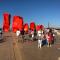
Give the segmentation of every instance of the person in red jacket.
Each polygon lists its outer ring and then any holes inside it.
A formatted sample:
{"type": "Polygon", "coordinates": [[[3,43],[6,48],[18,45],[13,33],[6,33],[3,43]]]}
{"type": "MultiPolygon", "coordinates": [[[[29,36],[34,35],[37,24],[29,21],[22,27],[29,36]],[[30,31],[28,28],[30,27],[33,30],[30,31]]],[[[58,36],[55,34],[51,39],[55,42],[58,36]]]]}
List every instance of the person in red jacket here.
{"type": "Polygon", "coordinates": [[[51,45],[53,37],[51,32],[49,32],[46,34],[47,44],[48,42],[48,47],[51,47],[51,45]]]}

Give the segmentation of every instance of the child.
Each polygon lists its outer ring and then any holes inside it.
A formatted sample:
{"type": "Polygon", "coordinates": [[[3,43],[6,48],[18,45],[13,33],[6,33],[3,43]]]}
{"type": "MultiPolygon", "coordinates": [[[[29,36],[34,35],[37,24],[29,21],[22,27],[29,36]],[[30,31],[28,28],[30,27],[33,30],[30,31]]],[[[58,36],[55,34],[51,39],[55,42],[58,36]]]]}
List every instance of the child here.
{"type": "Polygon", "coordinates": [[[46,36],[47,41],[48,45],[48,47],[51,47],[52,38],[52,34],[51,33],[47,33],[46,36]]]}

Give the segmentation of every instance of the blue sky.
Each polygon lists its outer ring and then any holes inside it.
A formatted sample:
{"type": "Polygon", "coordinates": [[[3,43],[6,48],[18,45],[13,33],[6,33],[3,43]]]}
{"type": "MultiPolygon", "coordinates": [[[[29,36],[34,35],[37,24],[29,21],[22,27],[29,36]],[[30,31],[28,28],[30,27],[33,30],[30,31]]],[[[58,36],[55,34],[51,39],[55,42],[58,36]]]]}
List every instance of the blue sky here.
{"type": "Polygon", "coordinates": [[[3,20],[3,13],[6,12],[10,13],[11,15],[11,20],[12,22],[13,18],[14,15],[18,15],[22,17],[23,17],[24,22],[29,24],[31,21],[35,22],[37,24],[42,24],[46,27],[48,25],[48,21],[51,25],[52,26],[53,24],[54,28],[56,26],[60,26],[60,0],[0,0],[0,28],[2,26],[3,20]]]}

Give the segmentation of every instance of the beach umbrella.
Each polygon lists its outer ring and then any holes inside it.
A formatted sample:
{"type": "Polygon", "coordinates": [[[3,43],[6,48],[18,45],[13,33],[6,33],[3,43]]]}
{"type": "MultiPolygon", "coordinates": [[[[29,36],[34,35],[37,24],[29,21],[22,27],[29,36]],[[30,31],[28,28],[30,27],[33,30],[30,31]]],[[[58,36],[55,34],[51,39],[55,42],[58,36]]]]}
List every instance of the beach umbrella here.
{"type": "Polygon", "coordinates": [[[3,15],[3,30],[4,32],[8,32],[10,28],[10,19],[11,15],[9,13],[5,12],[3,15]]]}
{"type": "Polygon", "coordinates": [[[13,32],[16,32],[18,30],[22,31],[23,29],[23,18],[19,16],[14,16],[13,19],[12,28],[13,32]]]}
{"type": "Polygon", "coordinates": [[[30,30],[34,31],[35,29],[35,24],[36,23],[32,22],[30,24],[30,30]]]}
{"type": "Polygon", "coordinates": [[[25,23],[24,26],[24,31],[27,32],[28,32],[29,28],[28,23],[25,23]]]}

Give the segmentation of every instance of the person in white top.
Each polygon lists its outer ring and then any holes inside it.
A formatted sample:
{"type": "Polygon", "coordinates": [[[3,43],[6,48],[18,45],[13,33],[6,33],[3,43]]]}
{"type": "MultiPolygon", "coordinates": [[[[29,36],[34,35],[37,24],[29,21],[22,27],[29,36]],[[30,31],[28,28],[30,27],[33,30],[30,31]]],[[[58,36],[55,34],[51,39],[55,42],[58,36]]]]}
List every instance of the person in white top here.
{"type": "Polygon", "coordinates": [[[38,31],[38,48],[41,48],[42,46],[42,41],[43,35],[43,31],[38,31]]]}
{"type": "Polygon", "coordinates": [[[20,35],[20,31],[18,29],[16,32],[16,36],[19,36],[20,35]]]}
{"type": "Polygon", "coordinates": [[[33,41],[34,35],[34,31],[31,32],[32,37],[32,41],[33,41]]]}

